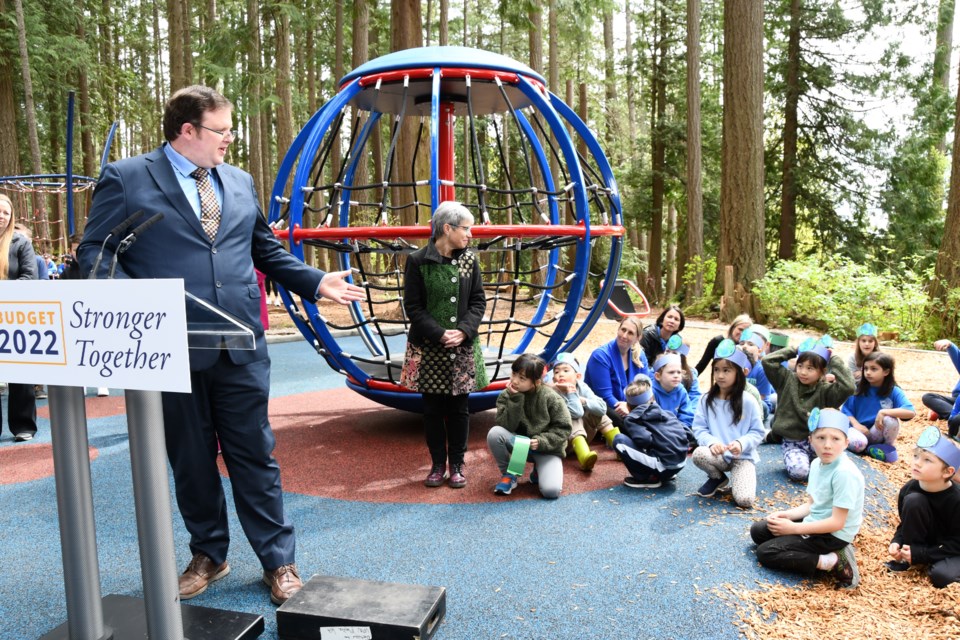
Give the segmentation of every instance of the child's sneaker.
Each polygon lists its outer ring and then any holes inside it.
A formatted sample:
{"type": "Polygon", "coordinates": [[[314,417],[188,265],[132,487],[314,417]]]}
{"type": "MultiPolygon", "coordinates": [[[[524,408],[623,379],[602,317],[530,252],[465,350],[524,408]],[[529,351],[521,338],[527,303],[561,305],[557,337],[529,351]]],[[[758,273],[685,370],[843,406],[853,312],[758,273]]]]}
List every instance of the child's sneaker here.
{"type": "Polygon", "coordinates": [[[708,477],[707,481],[698,489],[697,494],[702,497],[708,498],[714,496],[719,491],[728,486],[729,482],[728,478],[725,475],[716,479],[708,477]]]}
{"type": "Polygon", "coordinates": [[[529,480],[530,484],[537,485],[539,484],[539,478],[537,468],[536,470],[536,466],[530,473],[529,480]]]}
{"type": "Polygon", "coordinates": [[[933,421],[937,421],[939,420],[939,416],[937,412],[931,409],[929,412],[928,416],[928,420],[933,421]]]}
{"type": "Polygon", "coordinates": [[[658,476],[652,474],[643,478],[636,478],[632,476],[626,477],[623,482],[624,485],[630,488],[658,488],[662,486],[662,484],[658,476]]]}
{"type": "Polygon", "coordinates": [[[498,495],[509,495],[517,485],[517,476],[507,473],[501,479],[494,487],[494,493],[498,495]]]}
{"type": "Polygon", "coordinates": [[[891,572],[904,572],[910,569],[910,563],[899,561],[891,560],[884,563],[884,566],[891,572]]]}
{"type": "Polygon", "coordinates": [[[855,589],[859,585],[860,579],[859,571],[852,545],[848,544],[844,547],[836,552],[838,558],[837,562],[832,571],[836,576],[837,580],[837,586],[842,589],[849,590],[855,589]]]}

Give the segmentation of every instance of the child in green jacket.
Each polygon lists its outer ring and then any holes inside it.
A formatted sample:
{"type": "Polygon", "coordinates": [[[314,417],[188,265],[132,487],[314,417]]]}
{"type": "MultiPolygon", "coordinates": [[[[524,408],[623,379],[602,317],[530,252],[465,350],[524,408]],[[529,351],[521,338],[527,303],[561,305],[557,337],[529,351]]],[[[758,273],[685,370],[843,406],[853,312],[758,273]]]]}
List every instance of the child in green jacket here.
{"type": "Polygon", "coordinates": [[[497,495],[509,495],[515,487],[527,459],[535,464],[530,483],[538,483],[541,494],[544,498],[556,499],[561,494],[563,475],[562,462],[571,430],[571,417],[563,397],[542,382],[546,362],[533,354],[523,354],[513,362],[510,382],[498,397],[495,424],[488,433],[487,444],[501,472],[501,481],[493,488],[497,495]],[[521,461],[519,470],[510,465],[515,446],[529,447],[529,457],[521,461]]]}
{"type": "Polygon", "coordinates": [[[810,462],[817,457],[808,439],[807,422],[813,409],[839,408],[854,391],[854,382],[852,374],[839,356],[833,355],[828,346],[830,342],[828,335],[821,340],[807,339],[798,349],[784,348],[764,356],[762,360],[763,371],[777,392],[778,404],[771,431],[782,438],[782,450],[784,463],[789,479],[796,481],[806,481],[809,474],[810,462]],[[829,383],[824,380],[828,366],[835,376],[835,382],[829,383]],[[798,358],[793,372],[783,364],[794,357],[798,358]]]}

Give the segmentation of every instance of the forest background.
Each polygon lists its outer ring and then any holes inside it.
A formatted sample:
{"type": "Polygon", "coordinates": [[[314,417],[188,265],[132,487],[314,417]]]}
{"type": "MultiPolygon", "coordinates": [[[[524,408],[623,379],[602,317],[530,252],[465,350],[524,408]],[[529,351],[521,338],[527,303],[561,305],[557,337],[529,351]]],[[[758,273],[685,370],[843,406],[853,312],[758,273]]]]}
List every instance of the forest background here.
{"type": "MultiPolygon", "coordinates": [[[[871,321],[904,340],[919,342],[956,334],[960,313],[960,157],[955,134],[958,95],[951,87],[955,1],[809,0],[468,0],[378,0],[264,2],[256,0],[0,0],[0,176],[64,173],[67,90],[79,98],[74,172],[96,178],[108,128],[121,122],[109,158],[133,156],[161,144],[161,104],[174,89],[197,82],[216,87],[233,101],[240,138],[232,144],[230,162],[251,171],[261,196],[270,193],[279,164],[297,132],[336,89],[346,72],[382,54],[423,45],[463,45],[505,54],[543,74],[550,90],[576,109],[602,142],[619,184],[628,236],[620,275],[638,281],[652,303],[679,302],[691,313],[709,312],[725,299],[727,314],[743,308],[775,325],[804,324],[848,338],[862,322],[871,321]]],[[[44,249],[60,254],[67,246],[62,197],[32,197],[28,222],[44,249]]],[[[78,200],[78,228],[90,201],[88,193],[78,200]]]]}

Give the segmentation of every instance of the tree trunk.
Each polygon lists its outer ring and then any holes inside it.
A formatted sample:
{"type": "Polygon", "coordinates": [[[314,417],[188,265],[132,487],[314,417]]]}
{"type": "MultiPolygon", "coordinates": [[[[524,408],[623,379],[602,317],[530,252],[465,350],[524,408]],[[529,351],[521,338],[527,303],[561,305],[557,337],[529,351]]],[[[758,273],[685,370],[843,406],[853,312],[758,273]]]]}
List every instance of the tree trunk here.
{"type": "Polygon", "coordinates": [[[665,134],[666,89],[667,25],[666,8],[660,5],[655,53],[653,60],[653,76],[652,87],[654,94],[651,103],[651,152],[652,164],[650,249],[648,265],[648,278],[651,282],[652,289],[650,293],[652,303],[659,303],[662,289],[662,239],[663,207],[665,183],[665,155],[666,151],[665,134]]]}
{"type": "MultiPolygon", "coordinates": [[[[528,4],[528,11],[529,27],[528,32],[529,54],[529,66],[535,71],[542,74],[543,70],[542,13],[541,0],[531,0],[528,4]]],[[[539,251],[535,250],[531,252],[531,268],[533,272],[530,279],[534,284],[544,284],[541,268],[542,264],[542,257],[539,251]]],[[[542,220],[538,216],[535,209],[531,207],[529,224],[542,224],[542,220]]],[[[543,184],[536,184],[537,188],[544,189],[543,184]]],[[[537,133],[538,138],[542,137],[537,133]]]]}
{"type": "MultiPolygon", "coordinates": [[[[21,67],[21,72],[24,91],[24,107],[31,161],[31,171],[35,174],[43,174],[42,159],[40,149],[30,65],[27,44],[24,14],[22,0],[14,0],[21,67]]],[[[20,212],[21,219],[25,222],[46,219],[44,198],[42,196],[35,199],[35,216],[28,212],[20,212]]]]}
{"type": "MultiPolygon", "coordinates": [[[[394,52],[422,46],[422,24],[420,4],[419,0],[391,0],[391,47],[394,52]]],[[[414,178],[415,169],[413,165],[415,154],[420,162],[429,161],[425,153],[416,153],[416,142],[419,123],[416,117],[406,117],[401,124],[401,131],[393,160],[392,179],[399,182],[411,182],[414,178]]],[[[424,198],[419,198],[415,187],[394,187],[392,191],[391,200],[394,207],[415,202],[429,203],[430,199],[426,192],[424,198]]],[[[400,225],[414,225],[420,217],[418,209],[411,207],[400,209],[400,225]]],[[[427,218],[433,211],[426,211],[427,218]]]]}
{"type": "Polygon", "coordinates": [[[288,13],[281,8],[274,8],[276,79],[276,90],[279,100],[275,106],[276,112],[276,146],[278,155],[283,153],[291,147],[293,138],[292,94],[290,80],[293,76],[290,64],[290,27],[288,13]]]}
{"type": "MultiPolygon", "coordinates": [[[[270,197],[270,189],[267,185],[260,151],[262,134],[260,108],[263,90],[261,79],[261,34],[259,4],[258,0],[247,0],[247,22],[250,26],[250,36],[246,44],[248,89],[248,142],[250,157],[248,168],[253,177],[255,186],[260,196],[261,202],[267,204],[266,199],[270,197]]],[[[268,211],[269,205],[263,210],[268,211]]]]}
{"type": "MultiPolygon", "coordinates": [[[[933,66],[933,83],[946,96],[950,90],[950,63],[952,48],[952,38],[955,15],[955,0],[940,0],[938,12],[938,25],[933,66]]],[[[942,155],[946,153],[946,139],[942,136],[937,143],[937,149],[942,155]]]]}
{"type": "Polygon", "coordinates": [[[449,42],[449,0],[440,0],[439,7],[439,34],[438,38],[440,46],[447,46],[449,42]]]}
{"type": "MultiPolygon", "coordinates": [[[[15,150],[20,149],[16,123],[17,108],[14,98],[14,83],[15,65],[12,53],[5,47],[0,47],[0,149],[8,150],[0,154],[0,175],[7,176],[17,175],[21,174],[19,156],[15,150]]],[[[6,0],[0,0],[0,16],[7,12],[6,0]]]]}
{"type": "MultiPolygon", "coordinates": [[[[605,132],[605,146],[607,154],[619,156],[614,150],[617,149],[615,124],[616,120],[615,104],[617,96],[615,66],[613,13],[612,8],[608,6],[603,13],[604,68],[605,104],[604,108],[605,132]]],[[[611,163],[616,167],[619,163],[616,158],[610,157],[611,163]]]]}
{"type": "Polygon", "coordinates": [[[792,260],[795,256],[796,233],[797,163],[799,86],[801,0],[790,0],[790,22],[787,49],[787,64],[785,74],[785,89],[782,180],[781,191],[781,210],[779,232],[779,246],[778,257],[783,260],[792,260]]]}
{"type": "Polygon", "coordinates": [[[666,231],[667,241],[666,263],[667,265],[665,300],[671,300],[676,292],[676,279],[677,271],[676,267],[677,243],[677,212],[675,204],[671,201],[668,205],[667,227],[666,231]]]}
{"type": "MultiPolygon", "coordinates": [[[[687,214],[687,259],[692,260],[702,258],[703,248],[702,171],[700,91],[700,25],[701,11],[700,0],[687,0],[687,34],[686,51],[687,69],[686,176],[687,214]]],[[[688,304],[702,297],[704,288],[702,268],[696,278],[688,283],[686,298],[688,304]]]]}
{"type": "MultiPolygon", "coordinates": [[[[960,315],[950,294],[960,288],[960,135],[954,135],[952,152],[951,173],[949,185],[947,210],[943,234],[935,269],[935,276],[930,288],[931,310],[933,314],[939,315],[943,324],[940,335],[955,336],[960,328],[960,315]]],[[[954,121],[954,132],[960,131],[960,88],[958,88],[954,121]]]]}
{"type": "Polygon", "coordinates": [[[632,29],[633,24],[630,6],[630,0],[626,0],[624,12],[625,20],[626,86],[628,114],[628,128],[630,144],[626,151],[631,157],[636,146],[635,142],[637,138],[635,98],[636,93],[634,71],[634,47],[632,29]]]}
{"type": "Polygon", "coordinates": [[[185,70],[185,56],[182,45],[183,41],[184,17],[181,10],[182,0],[167,0],[167,13],[168,35],[166,43],[169,53],[170,93],[187,85],[185,70]]]}
{"type": "Polygon", "coordinates": [[[183,62],[184,82],[184,86],[194,84],[193,58],[192,54],[193,48],[191,9],[191,0],[180,0],[182,15],[183,27],[181,34],[183,41],[182,49],[184,58],[183,62]]]}
{"type": "Polygon", "coordinates": [[[763,276],[765,267],[763,177],[763,7],[761,0],[724,0],[723,116],[720,223],[720,247],[715,287],[718,292],[722,290],[725,266],[730,265],[734,271],[734,281],[749,293],[754,282],[763,276]]]}

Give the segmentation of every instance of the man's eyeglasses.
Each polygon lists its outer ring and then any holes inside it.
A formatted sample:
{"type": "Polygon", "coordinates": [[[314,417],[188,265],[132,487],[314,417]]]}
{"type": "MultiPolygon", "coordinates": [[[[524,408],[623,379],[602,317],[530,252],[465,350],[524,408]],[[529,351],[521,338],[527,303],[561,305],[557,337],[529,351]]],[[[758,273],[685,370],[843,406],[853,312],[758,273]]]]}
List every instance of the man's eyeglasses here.
{"type": "Polygon", "coordinates": [[[201,124],[195,124],[195,126],[212,132],[217,134],[224,138],[228,135],[233,139],[238,138],[238,130],[227,130],[229,129],[218,130],[205,126],[201,124]]]}
{"type": "Polygon", "coordinates": [[[450,226],[456,228],[461,229],[467,232],[471,232],[471,227],[469,226],[458,225],[454,224],[450,224],[450,226]]]}

